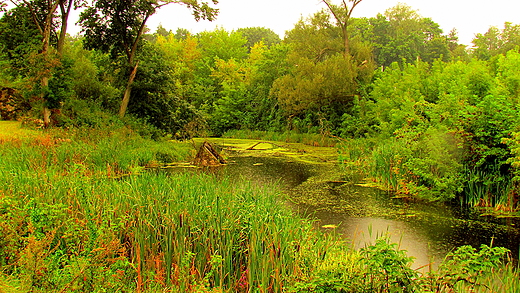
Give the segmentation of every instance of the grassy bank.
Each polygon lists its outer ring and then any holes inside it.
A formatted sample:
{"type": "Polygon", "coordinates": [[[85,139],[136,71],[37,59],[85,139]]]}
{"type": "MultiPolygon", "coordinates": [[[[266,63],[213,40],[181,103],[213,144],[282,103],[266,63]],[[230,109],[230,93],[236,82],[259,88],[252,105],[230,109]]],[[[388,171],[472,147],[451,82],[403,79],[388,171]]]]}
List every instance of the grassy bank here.
{"type": "Polygon", "coordinates": [[[315,253],[323,254],[326,240],[318,237],[306,221],[294,218],[290,212],[279,204],[279,193],[273,188],[265,186],[261,188],[204,174],[184,174],[170,175],[143,171],[143,167],[184,159],[189,155],[191,146],[185,144],[144,140],[126,128],[110,133],[92,130],[31,132],[28,138],[7,135],[12,132],[3,127],[1,155],[3,164],[0,169],[1,269],[0,288],[10,291],[63,292],[69,291],[98,292],[170,291],[175,292],[197,292],[206,291],[247,292],[251,290],[279,292],[301,268],[310,246],[318,245],[315,253]],[[137,172],[140,176],[126,176],[137,172]]]}
{"type": "Polygon", "coordinates": [[[291,143],[300,143],[311,146],[320,147],[334,147],[340,140],[326,135],[317,134],[311,133],[300,133],[292,131],[287,131],[282,133],[278,132],[268,131],[239,130],[229,130],[221,137],[227,138],[260,140],[277,141],[291,143]]]}
{"type": "Polygon", "coordinates": [[[5,292],[309,292],[444,292],[451,290],[466,292],[469,288],[503,290],[519,290],[516,269],[500,265],[506,250],[498,248],[464,249],[448,258],[444,267],[426,276],[410,269],[411,259],[395,244],[389,243],[383,238],[373,245],[357,252],[331,234],[325,236],[312,229],[312,223],[294,216],[282,203],[281,194],[275,186],[256,186],[244,180],[220,178],[200,172],[189,174],[171,174],[143,171],[145,167],[189,158],[192,148],[187,144],[143,139],[128,128],[106,131],[88,129],[39,131],[15,129],[28,136],[14,135],[0,124],[0,155],[2,162],[0,169],[0,291],[5,292]]]}
{"type": "MultiPolygon", "coordinates": [[[[492,166],[486,169],[470,167],[468,162],[462,162],[463,149],[444,142],[435,140],[411,144],[398,139],[357,138],[346,141],[337,146],[342,169],[345,174],[352,176],[361,174],[365,179],[365,184],[394,192],[401,197],[412,198],[429,201],[452,202],[478,210],[485,214],[501,217],[518,217],[520,213],[518,206],[517,178],[513,178],[511,174],[505,174],[500,168],[492,166]]],[[[511,169],[512,173],[516,172],[517,163],[513,163],[511,169]]]]}

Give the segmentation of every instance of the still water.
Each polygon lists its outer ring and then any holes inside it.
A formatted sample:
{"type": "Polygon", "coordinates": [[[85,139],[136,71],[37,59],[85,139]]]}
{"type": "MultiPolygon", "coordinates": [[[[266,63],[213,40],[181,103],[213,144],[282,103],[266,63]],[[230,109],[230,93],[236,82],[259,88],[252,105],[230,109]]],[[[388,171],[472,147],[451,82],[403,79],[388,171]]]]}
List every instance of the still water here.
{"type": "Polygon", "coordinates": [[[239,156],[230,158],[230,163],[221,170],[232,178],[241,177],[258,184],[276,182],[283,188],[285,202],[292,208],[303,216],[316,219],[316,227],[328,232],[332,229],[324,227],[336,226],[335,231],[358,248],[374,242],[377,236],[388,235],[394,243],[400,243],[400,248],[408,251],[408,255],[415,258],[414,268],[426,267],[431,263],[435,268],[448,252],[459,246],[468,244],[478,248],[482,244],[507,247],[512,251],[512,255],[516,260],[519,254],[520,232],[516,227],[520,223],[510,220],[499,220],[464,214],[457,208],[442,204],[410,202],[392,198],[392,194],[373,188],[356,185],[334,179],[327,178],[327,174],[340,174],[332,170],[338,166],[307,164],[274,157],[239,156]]]}

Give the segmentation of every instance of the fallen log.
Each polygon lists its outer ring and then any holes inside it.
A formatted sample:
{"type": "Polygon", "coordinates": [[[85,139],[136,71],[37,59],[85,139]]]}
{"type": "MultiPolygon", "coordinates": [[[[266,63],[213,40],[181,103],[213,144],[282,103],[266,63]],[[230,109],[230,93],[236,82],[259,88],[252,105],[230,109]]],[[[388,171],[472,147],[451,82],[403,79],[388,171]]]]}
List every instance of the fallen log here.
{"type": "Polygon", "coordinates": [[[196,155],[194,160],[193,165],[202,166],[217,166],[222,165],[227,163],[224,159],[215,149],[209,142],[205,141],[200,147],[196,155]]]}

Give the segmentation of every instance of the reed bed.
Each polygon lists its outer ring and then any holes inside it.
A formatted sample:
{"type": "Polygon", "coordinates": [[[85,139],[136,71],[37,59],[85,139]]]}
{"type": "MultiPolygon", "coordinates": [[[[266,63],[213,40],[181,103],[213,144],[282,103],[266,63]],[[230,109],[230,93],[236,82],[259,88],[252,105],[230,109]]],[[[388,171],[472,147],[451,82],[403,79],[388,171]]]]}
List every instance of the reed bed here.
{"type": "Polygon", "coordinates": [[[93,141],[69,140],[43,134],[36,139],[16,145],[5,141],[0,151],[3,163],[0,169],[0,236],[3,274],[19,276],[11,284],[19,282],[22,291],[28,288],[45,291],[76,290],[93,292],[106,288],[112,292],[167,290],[173,292],[197,292],[214,290],[229,292],[279,292],[297,273],[308,254],[304,248],[326,240],[317,237],[309,222],[294,217],[281,203],[279,192],[273,186],[253,186],[245,180],[238,182],[202,173],[190,174],[170,174],[144,171],[138,176],[113,176],[130,174],[132,170],[157,159],[157,150],[167,154],[163,146],[155,148],[153,143],[145,142],[152,148],[144,150],[140,139],[119,134],[93,141]]]}
{"type": "Polygon", "coordinates": [[[501,174],[499,170],[493,170],[487,172],[476,168],[466,168],[464,170],[464,175],[466,178],[464,189],[465,190],[464,194],[463,203],[473,207],[490,207],[498,211],[513,212],[517,211],[517,200],[515,199],[514,184],[513,180],[501,174]]]}
{"type": "MultiPolygon", "coordinates": [[[[248,184],[238,184],[209,175],[197,175],[181,174],[170,176],[163,174],[144,174],[121,179],[103,179],[93,180],[76,176],[63,180],[51,173],[45,176],[9,175],[3,173],[2,177],[10,180],[0,188],[6,194],[24,194],[14,207],[28,213],[24,217],[35,227],[41,241],[48,237],[52,238],[50,246],[56,245],[66,251],[91,243],[80,252],[87,254],[111,245],[102,241],[103,234],[108,231],[117,247],[112,257],[125,259],[132,268],[129,273],[135,278],[137,292],[156,286],[174,288],[180,292],[188,292],[196,286],[203,288],[220,288],[236,292],[247,291],[252,288],[267,292],[280,292],[283,285],[296,270],[302,257],[300,247],[305,247],[315,238],[309,224],[295,218],[285,209],[281,207],[274,190],[254,188],[248,184]],[[72,223],[79,223],[77,229],[73,231],[60,225],[72,223]],[[64,238],[74,240],[71,246],[59,241],[64,238]],[[24,208],[23,202],[29,202],[24,208]],[[24,186],[22,191],[17,186],[24,186]]],[[[85,276],[73,276],[77,280],[85,276]]]]}

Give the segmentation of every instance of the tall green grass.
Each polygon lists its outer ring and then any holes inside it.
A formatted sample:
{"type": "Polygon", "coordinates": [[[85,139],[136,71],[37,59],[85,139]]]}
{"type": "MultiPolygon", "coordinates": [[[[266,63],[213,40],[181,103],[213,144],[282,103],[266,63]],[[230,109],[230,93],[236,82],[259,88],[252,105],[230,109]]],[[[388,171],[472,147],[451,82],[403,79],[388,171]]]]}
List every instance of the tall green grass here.
{"type": "Polygon", "coordinates": [[[17,275],[24,286],[46,291],[58,288],[92,291],[105,287],[123,291],[141,291],[168,288],[174,292],[192,292],[214,288],[231,292],[252,291],[279,292],[298,270],[306,253],[304,248],[318,244],[321,240],[308,222],[294,217],[281,203],[278,192],[274,187],[250,185],[246,180],[240,183],[203,174],[174,174],[142,172],[139,176],[114,177],[109,170],[117,165],[123,174],[155,158],[154,143],[133,137],[128,138],[124,133],[98,139],[96,144],[79,139],[68,141],[55,136],[44,136],[17,146],[6,143],[0,151],[4,164],[0,171],[0,238],[15,241],[3,243],[0,254],[8,259],[2,266],[7,272],[17,275]],[[145,150],[142,143],[153,148],[145,150]]]}
{"type": "Polygon", "coordinates": [[[400,148],[402,147],[397,141],[385,141],[384,144],[373,139],[359,138],[357,139],[352,139],[342,143],[338,147],[340,154],[339,159],[345,172],[353,177],[356,172],[375,182],[383,188],[390,190],[399,190],[399,183],[405,179],[403,172],[403,156],[400,148]]]}
{"type": "Polygon", "coordinates": [[[85,175],[100,174],[118,175],[132,173],[136,168],[174,162],[187,159],[193,152],[191,144],[168,141],[155,141],[143,138],[129,130],[124,128],[117,131],[105,131],[89,129],[78,129],[66,131],[58,130],[42,132],[36,137],[29,139],[4,141],[0,153],[4,159],[9,162],[11,168],[29,169],[38,172],[54,171],[60,172],[64,175],[71,173],[85,172],[85,175]]]}
{"type": "Polygon", "coordinates": [[[510,211],[508,212],[515,211],[518,207],[515,199],[514,186],[512,178],[509,178],[501,174],[500,169],[486,171],[476,168],[470,168],[466,167],[464,170],[465,181],[464,188],[464,194],[462,198],[462,203],[474,207],[492,207],[497,210],[510,211]]]}
{"type": "MultiPolygon", "coordinates": [[[[177,287],[180,292],[189,291],[191,285],[197,284],[206,288],[218,287],[228,289],[239,288],[257,288],[279,292],[283,285],[297,268],[303,252],[297,247],[306,247],[313,237],[309,224],[295,218],[285,209],[281,207],[274,190],[256,188],[246,183],[238,185],[227,180],[222,180],[209,175],[195,175],[183,174],[173,175],[145,173],[141,175],[117,180],[111,179],[87,180],[76,175],[65,181],[51,173],[44,176],[10,175],[2,174],[3,179],[9,179],[10,184],[2,186],[2,190],[11,194],[21,191],[30,206],[23,206],[21,199],[16,207],[29,213],[37,211],[38,220],[31,218],[32,225],[43,225],[39,231],[42,237],[52,234],[53,242],[71,232],[59,226],[60,220],[75,219],[81,223],[81,229],[87,229],[89,236],[80,242],[97,242],[102,235],[94,235],[108,230],[120,246],[125,248],[128,261],[134,266],[133,273],[137,279],[138,289],[146,289],[157,281],[167,286],[177,287]],[[45,218],[49,223],[42,223],[39,218],[45,218]],[[23,190],[18,190],[17,186],[24,186],[23,190]]],[[[101,248],[93,244],[88,248],[94,250],[101,248]]],[[[63,249],[79,249],[74,247],[63,246],[63,249]]],[[[71,237],[82,238],[86,236],[75,235],[71,237]]]]}
{"type": "MultiPolygon", "coordinates": [[[[325,236],[314,230],[310,222],[297,217],[285,207],[279,191],[275,186],[257,186],[245,180],[220,178],[203,173],[173,174],[145,172],[131,176],[113,176],[117,172],[124,174],[158,159],[158,155],[178,159],[190,154],[185,145],[145,140],[127,131],[112,133],[94,131],[91,135],[62,132],[46,133],[32,139],[3,141],[0,150],[2,161],[0,168],[0,291],[27,292],[302,292],[347,288],[351,291],[357,288],[382,288],[383,293],[397,286],[394,281],[404,277],[410,288],[419,288],[425,281],[424,277],[410,278],[406,254],[395,250],[395,245],[383,242],[360,252],[354,251],[348,244],[333,235],[325,236]],[[400,266],[386,265],[387,260],[406,261],[400,266]]],[[[518,276],[516,269],[506,267],[493,277],[509,281],[518,276]]]]}

